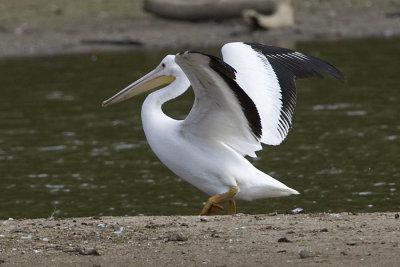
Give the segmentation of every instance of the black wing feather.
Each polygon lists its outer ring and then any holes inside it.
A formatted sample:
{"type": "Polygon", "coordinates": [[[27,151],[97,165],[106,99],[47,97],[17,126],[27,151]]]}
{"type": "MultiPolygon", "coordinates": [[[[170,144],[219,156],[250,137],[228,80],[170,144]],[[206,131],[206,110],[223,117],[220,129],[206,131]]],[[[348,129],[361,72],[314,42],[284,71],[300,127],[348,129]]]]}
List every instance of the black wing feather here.
{"type": "Polygon", "coordinates": [[[314,77],[322,78],[323,76],[319,71],[324,71],[330,74],[334,77],[342,81],[344,78],[341,72],[329,63],[317,58],[297,52],[290,49],[251,43],[244,43],[259,53],[262,60],[268,60],[268,62],[272,67],[277,77],[281,90],[283,106],[280,115],[280,127],[278,130],[283,137],[291,124],[291,119],[296,102],[296,92],[295,79],[300,79],[314,77]],[[288,126],[286,130],[284,129],[283,124],[288,126]]]}

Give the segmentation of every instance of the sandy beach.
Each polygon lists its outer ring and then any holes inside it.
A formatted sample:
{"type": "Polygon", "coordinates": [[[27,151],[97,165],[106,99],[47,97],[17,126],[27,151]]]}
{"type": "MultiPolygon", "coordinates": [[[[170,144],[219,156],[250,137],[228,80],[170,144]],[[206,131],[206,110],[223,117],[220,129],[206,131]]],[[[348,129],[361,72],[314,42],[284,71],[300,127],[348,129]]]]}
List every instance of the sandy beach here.
{"type": "Polygon", "coordinates": [[[285,214],[218,216],[203,217],[197,216],[147,216],[125,217],[57,218],[0,221],[0,265],[9,266],[203,266],[347,266],[398,266],[400,258],[400,219],[397,213],[354,214],[345,213],[333,214],[299,214],[293,215],[285,214]]]}

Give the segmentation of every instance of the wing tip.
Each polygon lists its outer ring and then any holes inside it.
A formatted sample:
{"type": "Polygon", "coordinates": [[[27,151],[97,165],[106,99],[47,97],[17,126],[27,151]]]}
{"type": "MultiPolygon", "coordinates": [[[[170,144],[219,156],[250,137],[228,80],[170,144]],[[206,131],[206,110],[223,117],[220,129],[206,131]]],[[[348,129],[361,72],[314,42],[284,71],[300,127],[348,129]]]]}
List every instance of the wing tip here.
{"type": "MultiPolygon", "coordinates": [[[[339,70],[334,66],[326,61],[312,56],[306,55],[317,68],[326,72],[338,80],[342,82],[344,82],[345,78],[342,72],[339,70]]],[[[318,77],[323,78],[323,75],[316,70],[315,71],[318,77]]]]}
{"type": "Polygon", "coordinates": [[[333,67],[333,71],[328,73],[332,74],[331,75],[341,82],[344,82],[345,80],[345,78],[342,72],[337,69],[338,68],[331,66],[333,67]]]}
{"type": "MultiPolygon", "coordinates": [[[[321,59],[305,54],[286,48],[278,47],[267,45],[256,43],[248,43],[246,42],[242,44],[252,47],[251,48],[264,54],[266,48],[270,51],[268,52],[273,54],[278,53],[296,53],[297,55],[301,55],[304,59],[308,59],[318,69],[312,69],[312,75],[321,78],[324,76],[318,70],[322,70],[333,76],[333,77],[342,82],[344,82],[345,78],[343,74],[333,65],[321,59]]],[[[303,78],[308,78],[309,76],[307,75],[303,78]]],[[[304,77],[299,76],[300,79],[304,77]]]]}

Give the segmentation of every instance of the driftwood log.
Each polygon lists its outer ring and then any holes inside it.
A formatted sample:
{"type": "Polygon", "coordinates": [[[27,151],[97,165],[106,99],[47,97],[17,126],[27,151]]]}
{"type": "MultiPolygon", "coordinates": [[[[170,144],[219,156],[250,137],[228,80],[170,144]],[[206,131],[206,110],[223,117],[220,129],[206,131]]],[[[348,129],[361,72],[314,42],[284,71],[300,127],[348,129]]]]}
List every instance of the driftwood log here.
{"type": "Polygon", "coordinates": [[[271,14],[275,12],[277,0],[198,0],[194,1],[182,0],[144,0],[144,10],[158,16],[170,19],[194,21],[217,19],[224,19],[237,17],[241,17],[243,10],[251,9],[263,14],[271,14]]]}
{"type": "Polygon", "coordinates": [[[270,30],[291,27],[294,25],[294,10],[291,4],[291,0],[281,0],[277,5],[276,11],[271,15],[266,15],[256,11],[252,9],[247,9],[243,11],[242,15],[244,20],[247,24],[253,28],[261,28],[270,30]]]}

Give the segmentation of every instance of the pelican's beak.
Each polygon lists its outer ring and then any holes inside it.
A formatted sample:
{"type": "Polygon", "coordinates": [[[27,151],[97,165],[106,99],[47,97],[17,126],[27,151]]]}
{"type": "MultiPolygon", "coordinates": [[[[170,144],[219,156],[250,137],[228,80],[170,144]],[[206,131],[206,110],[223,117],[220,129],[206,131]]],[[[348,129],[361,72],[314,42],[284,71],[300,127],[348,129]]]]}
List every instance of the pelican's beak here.
{"type": "Polygon", "coordinates": [[[106,100],[102,102],[102,107],[106,107],[116,103],[121,102],[130,98],[137,95],[160,86],[172,83],[176,78],[172,76],[162,75],[159,74],[163,68],[159,66],[157,68],[138,80],[134,82],[113,96],[106,100]]]}

